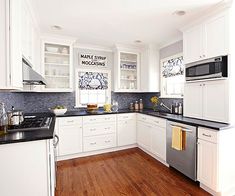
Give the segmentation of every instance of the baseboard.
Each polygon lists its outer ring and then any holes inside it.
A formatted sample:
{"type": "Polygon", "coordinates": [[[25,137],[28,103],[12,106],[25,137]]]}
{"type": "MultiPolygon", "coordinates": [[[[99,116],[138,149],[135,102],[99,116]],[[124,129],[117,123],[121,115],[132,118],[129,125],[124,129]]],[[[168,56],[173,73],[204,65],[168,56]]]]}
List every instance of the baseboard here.
{"type": "Polygon", "coordinates": [[[87,152],[84,152],[76,154],[69,155],[63,156],[59,156],[57,157],[57,161],[60,161],[72,159],[83,157],[95,155],[102,154],[110,152],[112,152],[128,149],[137,147],[137,144],[133,144],[131,145],[130,145],[118,147],[111,148],[99,150],[87,152]]]}

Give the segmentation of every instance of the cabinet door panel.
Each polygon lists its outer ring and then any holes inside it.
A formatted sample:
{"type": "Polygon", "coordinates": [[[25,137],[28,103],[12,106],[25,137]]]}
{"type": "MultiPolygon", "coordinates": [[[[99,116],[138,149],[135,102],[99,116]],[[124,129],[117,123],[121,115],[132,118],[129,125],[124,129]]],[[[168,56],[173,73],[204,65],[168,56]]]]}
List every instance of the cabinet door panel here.
{"type": "Polygon", "coordinates": [[[137,121],[137,141],[138,145],[139,145],[147,150],[150,150],[151,142],[151,126],[150,126],[147,124],[140,121],[137,121]]]}
{"type": "Polygon", "coordinates": [[[216,191],[217,191],[218,187],[217,186],[217,180],[216,182],[217,176],[217,144],[216,144],[199,139],[198,150],[198,181],[203,184],[216,191]]]}
{"type": "Polygon", "coordinates": [[[223,122],[227,122],[229,121],[228,116],[229,112],[228,105],[229,99],[228,92],[228,88],[227,81],[225,80],[220,80],[218,81],[213,81],[207,82],[203,84],[203,118],[209,120],[223,122]]]}
{"type": "Polygon", "coordinates": [[[154,126],[151,130],[151,152],[157,156],[165,161],[166,161],[166,130],[167,129],[156,126],[154,126]]]}
{"type": "Polygon", "coordinates": [[[192,117],[197,118],[202,118],[202,84],[196,83],[187,83],[186,85],[185,83],[184,94],[184,116],[192,117]]]}
{"type": "Polygon", "coordinates": [[[118,121],[117,132],[118,130],[118,146],[122,146],[126,145],[135,144],[136,142],[136,125],[135,120],[127,120],[125,121],[118,121]]]}
{"type": "Polygon", "coordinates": [[[207,21],[205,24],[205,39],[207,58],[219,56],[228,54],[228,21],[227,15],[224,13],[207,21]]]}
{"type": "Polygon", "coordinates": [[[202,25],[198,25],[184,32],[183,36],[184,42],[184,50],[183,48],[184,54],[184,59],[185,63],[189,63],[201,60],[202,55],[203,41],[203,27],[202,25]]]}
{"type": "Polygon", "coordinates": [[[59,156],[67,155],[82,152],[82,127],[78,126],[63,126],[59,127],[59,140],[59,156]]]}

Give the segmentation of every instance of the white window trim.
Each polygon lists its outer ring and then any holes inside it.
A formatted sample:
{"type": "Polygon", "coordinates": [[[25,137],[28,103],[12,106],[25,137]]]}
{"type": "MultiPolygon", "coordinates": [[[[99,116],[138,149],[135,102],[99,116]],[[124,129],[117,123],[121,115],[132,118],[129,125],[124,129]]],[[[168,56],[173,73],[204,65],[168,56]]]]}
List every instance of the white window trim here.
{"type": "MultiPolygon", "coordinates": [[[[108,74],[109,78],[108,76],[108,90],[107,88],[108,93],[110,96],[108,98],[107,103],[111,103],[111,76],[112,78],[111,74],[111,70],[108,70],[96,68],[79,68],[75,70],[75,100],[76,98],[75,103],[75,108],[81,107],[79,108],[85,108],[86,106],[80,104],[79,101],[79,94],[78,85],[77,87],[79,79],[78,74],[78,72],[96,72],[108,74]]],[[[99,106],[101,106],[100,104],[99,106]]]]}
{"type": "Polygon", "coordinates": [[[167,57],[163,59],[161,59],[160,64],[160,88],[161,86],[160,90],[161,88],[160,98],[183,98],[183,95],[166,95],[164,89],[163,83],[162,70],[163,72],[162,68],[163,62],[167,61],[171,59],[176,58],[180,56],[183,56],[183,53],[177,53],[177,54],[167,57]]]}

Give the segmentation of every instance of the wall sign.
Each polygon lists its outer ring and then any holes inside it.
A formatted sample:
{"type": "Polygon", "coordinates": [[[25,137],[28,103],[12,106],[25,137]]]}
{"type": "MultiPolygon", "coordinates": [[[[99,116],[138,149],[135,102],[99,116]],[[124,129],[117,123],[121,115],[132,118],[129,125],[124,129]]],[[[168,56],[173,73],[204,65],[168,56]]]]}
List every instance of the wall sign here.
{"type": "Polygon", "coordinates": [[[79,54],[80,61],[80,65],[83,66],[92,66],[103,67],[107,67],[107,58],[106,56],[98,55],[86,54],[83,53],[79,54]]]}

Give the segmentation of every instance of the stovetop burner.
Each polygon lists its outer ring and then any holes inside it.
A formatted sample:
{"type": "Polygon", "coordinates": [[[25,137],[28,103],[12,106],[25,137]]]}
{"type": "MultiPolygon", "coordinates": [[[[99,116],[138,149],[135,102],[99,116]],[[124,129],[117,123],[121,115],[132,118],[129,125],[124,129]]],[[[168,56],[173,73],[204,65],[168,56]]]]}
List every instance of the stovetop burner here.
{"type": "Polygon", "coordinates": [[[25,116],[24,119],[24,121],[19,125],[10,126],[8,131],[23,131],[43,129],[49,129],[52,118],[50,117],[31,116],[25,116]]]}

